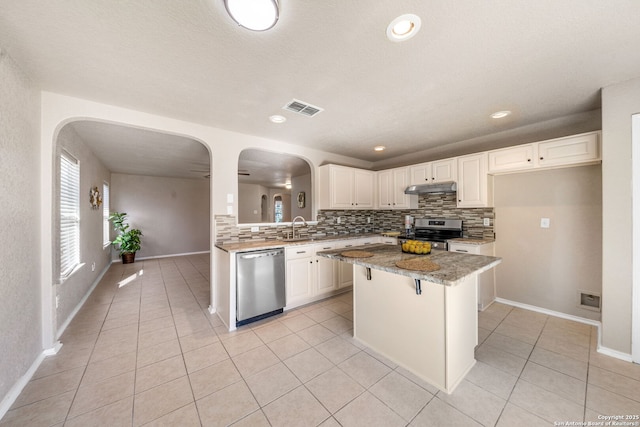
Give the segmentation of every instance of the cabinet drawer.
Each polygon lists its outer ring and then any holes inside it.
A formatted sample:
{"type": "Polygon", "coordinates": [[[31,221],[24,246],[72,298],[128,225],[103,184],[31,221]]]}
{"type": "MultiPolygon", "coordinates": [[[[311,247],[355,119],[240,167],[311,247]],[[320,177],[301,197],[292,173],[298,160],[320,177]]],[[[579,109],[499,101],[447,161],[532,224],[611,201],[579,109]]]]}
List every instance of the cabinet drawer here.
{"type": "Polygon", "coordinates": [[[313,246],[298,246],[296,247],[286,248],[285,252],[287,260],[297,259],[301,258],[310,257],[313,255],[313,246]]]}

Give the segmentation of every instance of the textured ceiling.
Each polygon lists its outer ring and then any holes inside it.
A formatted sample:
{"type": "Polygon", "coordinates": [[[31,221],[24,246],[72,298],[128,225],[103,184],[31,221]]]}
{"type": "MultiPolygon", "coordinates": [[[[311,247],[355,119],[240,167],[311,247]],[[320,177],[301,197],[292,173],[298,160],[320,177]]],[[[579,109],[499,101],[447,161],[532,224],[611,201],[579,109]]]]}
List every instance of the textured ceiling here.
{"type": "Polygon", "coordinates": [[[381,165],[399,159],[418,160],[432,152],[444,156],[469,150],[521,141],[539,135],[540,122],[550,137],[599,126],[595,112],[600,108],[600,87],[640,76],[640,24],[640,0],[555,0],[527,1],[513,0],[461,1],[281,0],[280,20],[272,30],[253,33],[235,25],[226,14],[222,0],[47,0],[0,0],[0,46],[45,90],[287,142],[362,159],[381,165]],[[401,44],[388,41],[384,32],[389,21],[405,12],[420,15],[423,25],[417,36],[401,44]],[[294,97],[325,109],[315,117],[309,118],[280,109],[294,97]],[[489,113],[505,109],[513,110],[515,114],[501,121],[490,120],[489,113]],[[289,120],[277,126],[267,120],[273,114],[282,114],[289,120]],[[382,154],[371,151],[379,143],[389,148],[382,154]]]}

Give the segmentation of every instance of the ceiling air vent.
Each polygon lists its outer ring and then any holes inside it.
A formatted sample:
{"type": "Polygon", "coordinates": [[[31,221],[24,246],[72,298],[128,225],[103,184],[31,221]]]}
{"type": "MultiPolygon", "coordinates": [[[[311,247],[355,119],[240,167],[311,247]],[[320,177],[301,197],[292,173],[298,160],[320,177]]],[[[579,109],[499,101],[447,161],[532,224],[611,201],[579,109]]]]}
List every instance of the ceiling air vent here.
{"type": "Polygon", "coordinates": [[[282,108],[284,109],[298,113],[305,116],[312,117],[317,114],[323,111],[323,109],[319,107],[294,99],[282,108]]]}

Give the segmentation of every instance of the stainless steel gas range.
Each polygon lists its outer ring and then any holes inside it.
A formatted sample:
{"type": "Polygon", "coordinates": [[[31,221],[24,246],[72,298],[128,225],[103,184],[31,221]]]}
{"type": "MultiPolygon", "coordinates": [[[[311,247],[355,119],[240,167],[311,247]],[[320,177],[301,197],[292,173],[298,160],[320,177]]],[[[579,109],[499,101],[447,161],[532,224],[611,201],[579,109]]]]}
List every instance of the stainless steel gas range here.
{"type": "Polygon", "coordinates": [[[462,220],[456,219],[440,219],[418,218],[415,220],[414,239],[417,240],[430,242],[432,249],[441,250],[448,250],[448,244],[446,240],[463,237],[462,224],[462,220]]]}

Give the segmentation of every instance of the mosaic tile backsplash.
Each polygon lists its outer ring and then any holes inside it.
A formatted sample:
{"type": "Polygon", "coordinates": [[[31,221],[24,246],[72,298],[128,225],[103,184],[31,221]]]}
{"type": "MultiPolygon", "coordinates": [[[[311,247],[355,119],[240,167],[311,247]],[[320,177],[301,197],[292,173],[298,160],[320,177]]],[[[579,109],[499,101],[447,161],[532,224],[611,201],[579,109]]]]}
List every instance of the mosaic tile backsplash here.
{"type": "MultiPolygon", "coordinates": [[[[419,196],[417,209],[403,210],[320,210],[317,215],[317,224],[304,226],[301,222],[296,224],[296,231],[300,233],[300,237],[318,237],[345,234],[366,233],[380,233],[386,231],[397,231],[404,232],[404,219],[407,214],[417,218],[436,218],[463,219],[463,233],[465,237],[494,239],[494,225],[495,217],[493,208],[456,208],[456,193],[436,193],[419,196]],[[490,226],[483,226],[483,218],[490,218],[490,226]]],[[[236,218],[232,215],[216,215],[216,243],[255,240],[265,240],[282,238],[286,232],[291,231],[291,225],[269,225],[259,226],[259,232],[252,232],[250,227],[236,227],[236,218]]]]}

